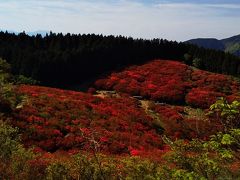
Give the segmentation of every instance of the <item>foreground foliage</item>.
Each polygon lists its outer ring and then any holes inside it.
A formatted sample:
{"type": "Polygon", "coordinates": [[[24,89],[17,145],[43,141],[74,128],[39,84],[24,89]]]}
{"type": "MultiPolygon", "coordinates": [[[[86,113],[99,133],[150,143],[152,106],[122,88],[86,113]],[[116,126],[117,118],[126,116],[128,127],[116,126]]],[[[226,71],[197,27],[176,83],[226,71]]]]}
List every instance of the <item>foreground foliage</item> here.
{"type": "Polygon", "coordinates": [[[167,154],[166,156],[169,162],[173,164],[173,168],[169,168],[169,172],[170,176],[175,175],[180,179],[192,178],[193,179],[236,179],[240,178],[240,140],[239,117],[239,111],[240,107],[238,101],[233,101],[230,105],[224,98],[220,98],[217,102],[210,106],[210,114],[214,114],[217,118],[222,123],[225,128],[225,132],[219,132],[215,135],[212,135],[208,141],[203,141],[199,139],[195,139],[191,141],[178,140],[174,142],[165,136],[164,141],[171,146],[172,151],[167,154]]]}
{"type": "Polygon", "coordinates": [[[166,156],[169,162],[173,163],[173,167],[168,169],[169,176],[173,176],[177,175],[179,179],[183,179],[188,177],[192,177],[194,179],[235,179],[240,177],[240,172],[239,170],[240,166],[239,162],[240,138],[240,129],[232,129],[230,132],[225,134],[221,132],[215,135],[211,136],[210,141],[204,141],[197,139],[187,142],[180,140],[173,142],[169,139],[165,138],[166,143],[168,143],[171,147],[172,151],[167,154],[166,156]]]}
{"type": "Polygon", "coordinates": [[[240,150],[240,129],[234,129],[227,133],[219,133],[211,137],[209,141],[194,140],[187,142],[180,140],[174,142],[167,138],[163,139],[172,148],[165,156],[165,160],[155,161],[141,157],[117,156],[98,154],[90,154],[83,152],[73,155],[62,153],[52,154],[48,153],[40,154],[35,154],[31,151],[26,149],[20,144],[19,137],[17,130],[12,128],[4,123],[0,121],[0,130],[1,134],[0,138],[1,144],[0,159],[1,157],[0,170],[1,170],[0,177],[4,179],[80,179],[167,179],[236,179],[240,177],[239,148],[240,150]]]}

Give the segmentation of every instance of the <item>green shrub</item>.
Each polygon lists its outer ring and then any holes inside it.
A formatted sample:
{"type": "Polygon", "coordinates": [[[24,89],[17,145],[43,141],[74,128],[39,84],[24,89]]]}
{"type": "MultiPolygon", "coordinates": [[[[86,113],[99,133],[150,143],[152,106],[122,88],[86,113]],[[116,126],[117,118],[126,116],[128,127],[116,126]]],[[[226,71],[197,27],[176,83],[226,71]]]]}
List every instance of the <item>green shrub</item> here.
{"type": "Polygon", "coordinates": [[[13,128],[2,121],[0,121],[0,158],[3,160],[9,160],[11,157],[13,153],[13,152],[17,151],[18,148],[20,144],[20,138],[18,132],[19,131],[15,128],[13,128]]]}
{"type": "Polygon", "coordinates": [[[158,169],[158,164],[155,163],[145,159],[137,157],[130,157],[122,160],[123,166],[123,171],[126,176],[125,178],[129,180],[134,179],[138,180],[139,179],[143,179],[150,180],[157,179],[158,169]]]}
{"type": "Polygon", "coordinates": [[[101,154],[90,155],[86,154],[78,154],[73,157],[73,160],[71,170],[71,174],[72,174],[74,178],[80,177],[83,179],[115,179],[119,176],[118,167],[117,169],[118,161],[110,156],[108,156],[101,154]]]}
{"type": "Polygon", "coordinates": [[[240,128],[240,120],[239,122],[240,114],[240,102],[236,101],[234,101],[230,104],[228,103],[226,99],[222,97],[223,98],[219,98],[214,104],[210,106],[210,110],[209,113],[210,115],[214,115],[217,120],[219,120],[224,127],[225,129],[225,131],[227,131],[233,128],[240,128]]]}
{"type": "Polygon", "coordinates": [[[199,58],[194,58],[192,64],[193,62],[193,66],[200,69],[203,68],[203,61],[199,58]]]}
{"type": "Polygon", "coordinates": [[[11,71],[11,67],[10,64],[7,63],[5,59],[4,61],[1,57],[0,59],[0,82],[3,83],[8,82],[10,80],[11,76],[10,71],[11,71]]]}
{"type": "Polygon", "coordinates": [[[219,132],[215,135],[212,135],[208,141],[204,141],[199,139],[195,139],[191,141],[187,142],[183,140],[172,141],[168,138],[164,136],[164,142],[170,146],[172,151],[166,154],[166,158],[169,164],[172,164],[172,168],[167,167],[162,169],[164,174],[174,179],[240,179],[240,171],[238,166],[237,170],[231,167],[235,164],[239,164],[240,157],[239,153],[240,149],[240,129],[235,129],[239,127],[239,113],[240,103],[237,101],[233,101],[230,105],[224,98],[220,98],[219,100],[210,107],[210,114],[214,115],[221,122],[225,128],[225,132],[219,132]]]}
{"type": "Polygon", "coordinates": [[[14,84],[18,84],[16,85],[23,84],[34,85],[39,83],[39,82],[35,80],[30,77],[28,77],[21,75],[17,75],[19,76],[15,76],[14,79],[14,84]]]}
{"type": "Polygon", "coordinates": [[[67,165],[63,162],[55,162],[57,163],[50,164],[47,168],[46,172],[47,174],[46,179],[49,180],[66,180],[70,179],[69,173],[69,169],[67,165]]]}
{"type": "MultiPolygon", "coordinates": [[[[169,162],[174,164],[174,169],[171,173],[173,176],[177,172],[181,172],[181,174],[189,175],[194,174],[198,177],[204,179],[218,179],[223,176],[226,179],[231,179],[233,175],[231,171],[231,165],[234,160],[234,152],[230,149],[225,147],[224,140],[215,138],[218,137],[218,133],[216,136],[212,136],[209,141],[204,141],[196,139],[189,142],[185,142],[182,140],[180,140],[173,142],[169,139],[165,137],[165,141],[171,146],[172,151],[167,154],[166,158],[169,162]]],[[[227,135],[225,134],[223,137],[227,135]]]]}
{"type": "Polygon", "coordinates": [[[20,141],[20,137],[16,128],[13,128],[2,121],[0,121],[0,179],[22,179],[22,178],[27,176],[30,172],[27,161],[33,158],[34,156],[31,150],[26,150],[23,146],[20,141]]]}
{"type": "Polygon", "coordinates": [[[13,76],[10,74],[10,70],[11,68],[9,64],[4,60],[3,61],[0,57],[0,116],[7,113],[7,114],[12,112],[13,109],[18,108],[22,108],[23,104],[26,103],[27,100],[25,96],[18,95],[15,91],[15,87],[13,84],[12,80],[13,76]]]}

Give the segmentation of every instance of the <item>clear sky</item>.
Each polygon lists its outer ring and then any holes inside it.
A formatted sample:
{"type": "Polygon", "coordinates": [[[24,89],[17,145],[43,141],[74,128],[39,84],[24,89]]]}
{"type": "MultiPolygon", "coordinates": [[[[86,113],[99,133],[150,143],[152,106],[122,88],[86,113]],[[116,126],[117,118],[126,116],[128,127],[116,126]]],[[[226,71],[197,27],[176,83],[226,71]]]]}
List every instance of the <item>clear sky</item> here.
{"type": "Polygon", "coordinates": [[[180,41],[198,37],[206,37],[223,38],[235,35],[240,34],[240,0],[150,0],[0,0],[0,29],[4,30],[23,31],[29,32],[41,30],[52,30],[53,32],[74,33],[92,33],[108,35],[111,34],[129,36],[136,38],[165,38],[171,40],[176,40],[180,41]]]}

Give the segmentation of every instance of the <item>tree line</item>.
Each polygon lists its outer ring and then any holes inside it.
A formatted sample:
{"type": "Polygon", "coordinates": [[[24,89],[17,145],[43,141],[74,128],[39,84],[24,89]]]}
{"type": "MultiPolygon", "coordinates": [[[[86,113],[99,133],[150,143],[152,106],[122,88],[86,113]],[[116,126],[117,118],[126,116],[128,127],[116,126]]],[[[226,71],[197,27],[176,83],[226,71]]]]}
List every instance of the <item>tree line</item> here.
{"type": "Polygon", "coordinates": [[[141,64],[153,59],[169,59],[183,61],[191,65],[195,65],[203,69],[215,72],[224,73],[234,75],[240,75],[240,59],[232,55],[223,52],[212,50],[207,50],[193,45],[160,39],[144,40],[146,39],[134,39],[130,37],[116,36],[107,36],[91,34],[64,34],[60,33],[56,34],[51,32],[43,37],[41,35],[29,36],[23,32],[17,35],[12,33],[4,32],[0,32],[0,57],[7,60],[11,65],[13,74],[21,74],[30,77],[39,81],[44,85],[59,87],[74,84],[85,82],[87,80],[109,72],[121,69],[129,65],[137,64],[141,64]]]}

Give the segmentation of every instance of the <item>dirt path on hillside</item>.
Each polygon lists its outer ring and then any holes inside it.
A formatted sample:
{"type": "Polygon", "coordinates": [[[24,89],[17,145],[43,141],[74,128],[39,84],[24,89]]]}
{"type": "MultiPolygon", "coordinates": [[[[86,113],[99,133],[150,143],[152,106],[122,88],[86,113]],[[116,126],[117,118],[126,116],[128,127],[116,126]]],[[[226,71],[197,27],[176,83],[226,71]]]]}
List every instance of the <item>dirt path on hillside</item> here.
{"type": "Polygon", "coordinates": [[[121,97],[119,94],[114,91],[108,91],[98,90],[94,96],[104,98],[109,98],[116,97],[114,98],[121,97]]]}
{"type": "Polygon", "coordinates": [[[153,125],[157,126],[157,127],[165,129],[164,128],[164,124],[162,123],[160,115],[156,112],[151,109],[151,107],[153,104],[153,102],[155,106],[155,102],[147,100],[139,100],[140,104],[141,102],[141,107],[145,110],[146,114],[148,114],[151,118],[152,116],[153,121],[153,125]]]}

